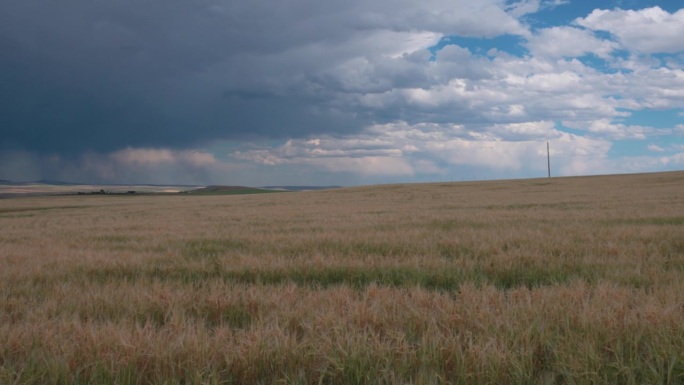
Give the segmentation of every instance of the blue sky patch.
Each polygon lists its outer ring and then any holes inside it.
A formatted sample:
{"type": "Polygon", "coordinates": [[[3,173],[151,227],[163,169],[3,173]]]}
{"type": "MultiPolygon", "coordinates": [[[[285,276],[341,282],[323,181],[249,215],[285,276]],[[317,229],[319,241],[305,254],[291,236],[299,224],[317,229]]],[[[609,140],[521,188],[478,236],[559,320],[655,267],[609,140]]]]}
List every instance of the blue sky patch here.
{"type": "Polygon", "coordinates": [[[680,109],[655,110],[653,109],[645,109],[643,110],[628,110],[632,115],[624,119],[625,124],[651,127],[661,129],[669,129],[673,128],[678,124],[684,124],[684,117],[681,115],[684,110],[680,109]]]}
{"type": "Polygon", "coordinates": [[[528,53],[527,49],[523,47],[522,43],[526,40],[520,36],[512,35],[504,35],[493,38],[482,38],[455,36],[450,36],[444,37],[434,46],[429,48],[430,52],[437,57],[440,50],[449,45],[456,45],[469,50],[472,54],[480,56],[486,56],[490,50],[495,49],[515,56],[522,57],[528,53]]]}

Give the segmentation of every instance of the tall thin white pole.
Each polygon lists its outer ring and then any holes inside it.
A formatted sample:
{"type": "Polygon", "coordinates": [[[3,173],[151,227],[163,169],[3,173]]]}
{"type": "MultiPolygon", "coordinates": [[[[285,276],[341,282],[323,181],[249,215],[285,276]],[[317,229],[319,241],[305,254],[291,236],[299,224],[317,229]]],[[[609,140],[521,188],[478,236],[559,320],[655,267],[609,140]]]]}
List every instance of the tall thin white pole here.
{"type": "Polygon", "coordinates": [[[550,158],[549,144],[548,140],[547,142],[547,159],[548,173],[548,177],[551,178],[550,158]]]}

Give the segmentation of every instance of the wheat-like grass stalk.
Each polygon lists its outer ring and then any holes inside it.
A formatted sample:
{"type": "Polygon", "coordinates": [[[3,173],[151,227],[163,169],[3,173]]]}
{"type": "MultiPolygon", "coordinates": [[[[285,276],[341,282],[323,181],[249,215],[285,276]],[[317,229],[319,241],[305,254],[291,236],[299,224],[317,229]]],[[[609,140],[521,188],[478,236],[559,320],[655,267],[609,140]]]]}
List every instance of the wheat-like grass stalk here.
{"type": "Polygon", "coordinates": [[[684,206],[682,173],[472,183],[374,186],[306,193],[233,196],[44,197],[0,200],[0,383],[35,384],[109,383],[114,384],[274,384],[605,384],[684,384],[684,206]]]}

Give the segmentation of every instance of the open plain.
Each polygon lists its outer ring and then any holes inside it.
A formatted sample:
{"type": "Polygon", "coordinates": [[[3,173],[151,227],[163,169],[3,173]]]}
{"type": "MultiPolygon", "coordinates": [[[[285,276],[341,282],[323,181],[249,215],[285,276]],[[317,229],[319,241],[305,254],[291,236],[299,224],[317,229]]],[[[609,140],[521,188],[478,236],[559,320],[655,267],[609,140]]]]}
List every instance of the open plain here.
{"type": "Polygon", "coordinates": [[[684,384],[684,172],[656,174],[359,187],[311,192],[231,196],[71,196],[0,199],[0,384],[635,384],[684,384]]]}

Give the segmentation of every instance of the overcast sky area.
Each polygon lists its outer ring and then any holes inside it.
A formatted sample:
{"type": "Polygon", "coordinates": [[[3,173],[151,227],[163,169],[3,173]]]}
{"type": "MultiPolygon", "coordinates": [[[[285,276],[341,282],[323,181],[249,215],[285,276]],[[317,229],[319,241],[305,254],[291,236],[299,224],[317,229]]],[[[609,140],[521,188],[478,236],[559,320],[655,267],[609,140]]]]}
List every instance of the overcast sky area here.
{"type": "Polygon", "coordinates": [[[23,181],[45,179],[93,183],[120,183],[264,185],[337,185],[546,177],[546,142],[550,143],[553,176],[684,170],[684,8],[682,1],[490,0],[290,0],[286,1],[204,0],[4,0],[0,2],[0,179],[23,181]]]}

